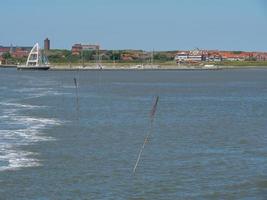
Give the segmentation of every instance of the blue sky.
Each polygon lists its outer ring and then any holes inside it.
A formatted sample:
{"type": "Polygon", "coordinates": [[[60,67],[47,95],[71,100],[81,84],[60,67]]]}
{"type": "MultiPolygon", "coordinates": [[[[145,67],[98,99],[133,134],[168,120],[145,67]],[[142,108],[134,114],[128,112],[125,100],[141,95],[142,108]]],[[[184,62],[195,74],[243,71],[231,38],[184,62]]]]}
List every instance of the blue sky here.
{"type": "Polygon", "coordinates": [[[0,6],[1,10],[0,15],[1,20],[0,37],[0,45],[23,45],[30,46],[37,42],[42,43],[45,37],[51,38],[51,48],[65,48],[70,49],[73,43],[99,43],[103,49],[119,49],[170,50],[199,48],[206,49],[237,50],[267,51],[267,4],[265,0],[0,0],[0,6]]]}

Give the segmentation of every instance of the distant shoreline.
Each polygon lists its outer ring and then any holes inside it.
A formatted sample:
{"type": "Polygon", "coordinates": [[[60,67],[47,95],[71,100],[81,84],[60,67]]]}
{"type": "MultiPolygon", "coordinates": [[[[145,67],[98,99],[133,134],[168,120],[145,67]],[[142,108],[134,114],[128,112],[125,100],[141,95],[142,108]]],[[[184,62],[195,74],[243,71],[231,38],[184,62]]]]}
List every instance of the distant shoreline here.
{"type": "Polygon", "coordinates": [[[131,65],[123,66],[124,65],[118,66],[106,66],[104,65],[100,67],[96,66],[84,66],[86,67],[78,66],[54,66],[49,69],[52,70],[58,70],[58,71],[62,70],[66,70],[70,71],[75,70],[79,70],[83,71],[90,70],[141,70],[139,71],[146,70],[195,70],[218,70],[237,69],[267,69],[267,66],[184,66],[170,65],[164,66],[158,65],[152,66],[148,65],[140,66],[131,65]]]}
{"type": "MultiPolygon", "coordinates": [[[[78,71],[76,70],[83,71],[88,71],[93,70],[91,71],[100,70],[108,70],[112,71],[121,70],[133,70],[137,71],[156,70],[179,70],[183,71],[200,70],[221,70],[242,69],[267,69],[267,66],[246,66],[248,65],[240,66],[232,66],[216,65],[196,66],[191,66],[183,65],[185,66],[173,65],[130,65],[126,64],[128,65],[92,65],[83,66],[57,65],[51,65],[51,68],[48,70],[55,71],[78,71]]],[[[0,65],[0,68],[16,68],[16,65],[0,65]]]]}

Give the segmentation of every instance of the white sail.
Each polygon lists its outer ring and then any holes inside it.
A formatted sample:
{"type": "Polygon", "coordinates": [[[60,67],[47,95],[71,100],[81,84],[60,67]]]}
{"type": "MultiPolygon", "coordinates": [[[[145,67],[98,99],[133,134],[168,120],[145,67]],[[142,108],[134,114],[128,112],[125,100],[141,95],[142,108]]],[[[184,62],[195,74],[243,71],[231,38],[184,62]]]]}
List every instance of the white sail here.
{"type": "Polygon", "coordinates": [[[17,66],[18,69],[39,69],[46,70],[50,68],[49,65],[47,57],[44,55],[43,55],[38,43],[37,42],[31,50],[27,59],[26,65],[22,66],[17,66]]]}
{"type": "Polygon", "coordinates": [[[48,65],[47,59],[45,59],[39,47],[39,45],[37,42],[32,49],[28,57],[27,61],[26,66],[35,66],[48,65]]]}

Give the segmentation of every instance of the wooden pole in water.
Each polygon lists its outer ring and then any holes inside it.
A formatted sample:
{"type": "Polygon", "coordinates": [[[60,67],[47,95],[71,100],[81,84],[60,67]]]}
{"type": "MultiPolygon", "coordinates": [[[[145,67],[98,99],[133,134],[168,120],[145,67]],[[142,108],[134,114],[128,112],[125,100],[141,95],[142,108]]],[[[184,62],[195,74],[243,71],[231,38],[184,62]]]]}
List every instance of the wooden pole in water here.
{"type": "Polygon", "coordinates": [[[76,106],[77,116],[77,120],[79,117],[79,103],[78,88],[78,83],[76,78],[74,78],[74,82],[76,94],[76,106]]]}
{"type": "Polygon", "coordinates": [[[133,173],[135,174],[136,170],[140,160],[141,156],[146,144],[147,143],[149,138],[152,133],[153,123],[155,116],[155,114],[156,112],[159,99],[159,96],[157,96],[152,108],[151,112],[150,113],[150,127],[148,132],[144,140],[144,142],[139,152],[137,160],[133,169],[133,173]]]}

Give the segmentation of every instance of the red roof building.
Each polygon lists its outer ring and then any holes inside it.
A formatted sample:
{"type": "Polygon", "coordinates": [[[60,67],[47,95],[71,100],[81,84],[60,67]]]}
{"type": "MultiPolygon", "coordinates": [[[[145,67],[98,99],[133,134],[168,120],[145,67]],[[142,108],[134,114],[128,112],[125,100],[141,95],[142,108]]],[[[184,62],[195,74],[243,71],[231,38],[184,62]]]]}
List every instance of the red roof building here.
{"type": "Polygon", "coordinates": [[[232,61],[243,61],[252,57],[252,54],[249,52],[229,52],[223,51],[225,52],[220,52],[220,56],[221,55],[223,60],[232,61]]]}
{"type": "Polygon", "coordinates": [[[26,50],[16,49],[15,51],[11,53],[12,57],[16,58],[20,58],[27,57],[29,53],[30,52],[26,50]]]}
{"type": "Polygon", "coordinates": [[[90,44],[86,45],[78,44],[74,44],[72,47],[72,55],[80,55],[80,54],[83,50],[86,51],[96,51],[100,49],[100,46],[98,45],[92,45],[90,44]]]}
{"type": "Polygon", "coordinates": [[[267,53],[263,52],[254,52],[252,53],[253,57],[254,58],[258,61],[267,61],[267,53]]]}
{"type": "Polygon", "coordinates": [[[74,44],[72,47],[72,55],[80,55],[80,54],[82,50],[82,45],[80,44],[74,44]]]}
{"type": "Polygon", "coordinates": [[[0,54],[10,52],[10,47],[6,47],[0,46],[0,54]]]}

